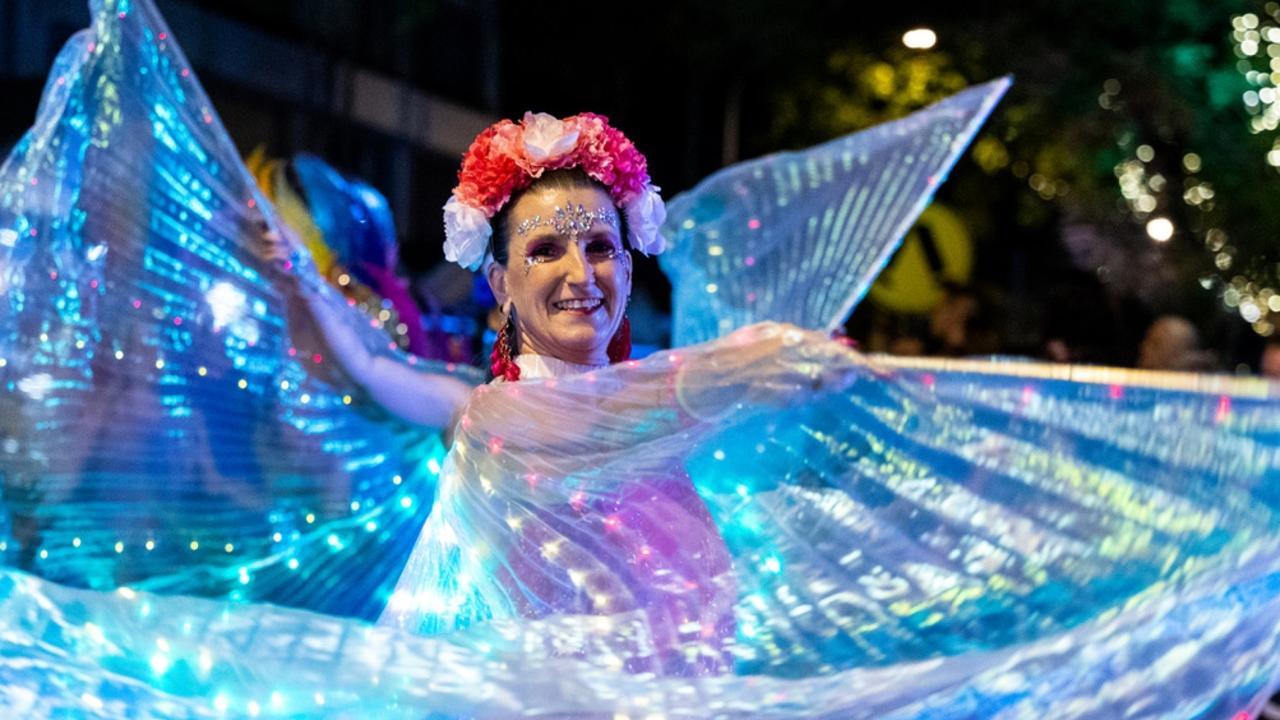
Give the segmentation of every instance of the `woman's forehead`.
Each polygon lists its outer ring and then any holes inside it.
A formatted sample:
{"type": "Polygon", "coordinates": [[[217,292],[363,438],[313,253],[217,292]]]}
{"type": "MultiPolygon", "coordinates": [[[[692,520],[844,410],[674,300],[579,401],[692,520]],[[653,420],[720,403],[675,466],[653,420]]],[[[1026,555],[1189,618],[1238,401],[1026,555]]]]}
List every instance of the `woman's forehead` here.
{"type": "Polygon", "coordinates": [[[607,193],[600,188],[575,186],[568,188],[557,187],[545,188],[534,188],[522,195],[510,211],[511,219],[517,224],[523,220],[536,216],[551,217],[557,209],[564,210],[567,206],[575,209],[580,205],[588,212],[595,213],[599,211],[612,212],[615,216],[617,211],[607,193]]]}

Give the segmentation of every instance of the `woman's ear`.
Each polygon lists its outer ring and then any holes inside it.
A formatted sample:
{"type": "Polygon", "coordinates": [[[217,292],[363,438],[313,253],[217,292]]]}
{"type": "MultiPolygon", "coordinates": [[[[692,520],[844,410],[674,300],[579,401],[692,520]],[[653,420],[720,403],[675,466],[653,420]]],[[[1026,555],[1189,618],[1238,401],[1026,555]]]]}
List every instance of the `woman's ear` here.
{"type": "Polygon", "coordinates": [[[507,286],[507,268],[496,262],[490,262],[486,269],[486,278],[499,307],[506,313],[509,299],[509,292],[507,286]]]}
{"type": "Polygon", "coordinates": [[[627,293],[627,297],[630,298],[633,288],[633,274],[634,258],[630,251],[623,250],[626,258],[625,269],[625,273],[627,293]]]}

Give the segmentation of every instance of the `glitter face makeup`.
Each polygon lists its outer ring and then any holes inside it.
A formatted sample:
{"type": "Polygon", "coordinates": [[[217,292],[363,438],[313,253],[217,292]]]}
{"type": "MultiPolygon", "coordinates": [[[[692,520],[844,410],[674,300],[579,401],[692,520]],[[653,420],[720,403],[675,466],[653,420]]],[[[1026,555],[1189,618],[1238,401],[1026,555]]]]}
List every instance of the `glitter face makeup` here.
{"type": "Polygon", "coordinates": [[[558,234],[573,238],[590,232],[596,222],[606,223],[615,230],[621,229],[616,211],[611,208],[601,208],[594,210],[589,210],[581,204],[575,206],[567,201],[563,207],[557,207],[549,218],[545,218],[541,215],[535,215],[520,222],[515,229],[515,234],[522,237],[539,227],[550,227],[558,234]]]}

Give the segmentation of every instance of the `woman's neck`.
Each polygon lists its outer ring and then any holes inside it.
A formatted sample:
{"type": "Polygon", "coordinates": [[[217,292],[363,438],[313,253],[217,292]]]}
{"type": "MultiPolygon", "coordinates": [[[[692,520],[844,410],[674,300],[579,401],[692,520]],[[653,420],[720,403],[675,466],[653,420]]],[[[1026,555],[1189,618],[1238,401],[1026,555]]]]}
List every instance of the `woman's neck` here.
{"type": "Polygon", "coordinates": [[[608,362],[587,364],[571,362],[550,356],[530,352],[520,354],[514,359],[521,372],[520,379],[535,379],[540,378],[563,377],[599,369],[606,366],[608,362]]]}

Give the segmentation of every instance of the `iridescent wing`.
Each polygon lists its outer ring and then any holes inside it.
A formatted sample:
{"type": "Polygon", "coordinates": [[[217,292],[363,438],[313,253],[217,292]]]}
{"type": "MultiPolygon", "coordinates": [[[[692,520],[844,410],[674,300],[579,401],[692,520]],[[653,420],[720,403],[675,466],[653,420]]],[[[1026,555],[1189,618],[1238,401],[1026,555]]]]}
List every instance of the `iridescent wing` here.
{"type": "MultiPolygon", "coordinates": [[[[1080,647],[1077,629],[1141,606],[1158,618],[1181,601],[1226,606],[1237,631],[1270,648],[1276,644],[1274,587],[1280,570],[1274,551],[1280,527],[1280,415],[1276,411],[1280,388],[1262,381],[1036,364],[874,358],[850,390],[725,433],[699,450],[690,468],[734,552],[739,581],[751,590],[739,606],[739,633],[749,639],[742,666],[764,674],[823,673],[853,666],[881,666],[1028,647],[1057,637],[1063,648],[1080,647]]],[[[1110,671],[1143,674],[1145,660],[1135,656],[1110,671]]],[[[1187,633],[1164,626],[1166,649],[1187,641],[1187,633]]],[[[1115,646],[1138,641],[1139,628],[1118,629],[1115,646]]],[[[1195,694],[1194,688],[1160,684],[1166,695],[1195,694]]],[[[1188,662],[1212,663],[1188,647],[1188,662]]],[[[1063,650],[1057,661],[1088,664],[1063,650]]],[[[1095,714],[1111,714],[1099,696],[1095,714]]]]}
{"type": "Polygon", "coordinates": [[[408,430],[368,409],[288,307],[281,284],[296,281],[314,286],[373,351],[388,352],[386,335],[343,305],[301,257],[291,275],[259,259],[250,246],[270,213],[179,48],[151,4],[94,0],[92,26],[68,42],[55,64],[35,123],[0,169],[0,430],[4,446],[0,550],[7,563],[62,582],[101,588],[129,584],[183,592],[222,593],[369,616],[377,614],[382,586],[393,581],[431,502],[433,470],[444,451],[436,433],[408,430]]]}
{"type": "Polygon", "coordinates": [[[671,201],[663,231],[671,246],[659,259],[673,286],[673,345],[678,347],[715,338],[754,322],[770,320],[830,331],[837,328],[863,296],[1011,82],[1006,78],[971,88],[910,116],[802,151],[775,154],[724,169],[671,201]]]}

